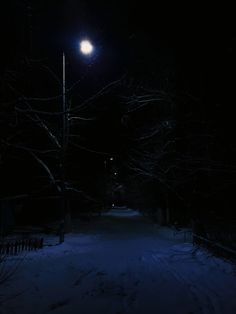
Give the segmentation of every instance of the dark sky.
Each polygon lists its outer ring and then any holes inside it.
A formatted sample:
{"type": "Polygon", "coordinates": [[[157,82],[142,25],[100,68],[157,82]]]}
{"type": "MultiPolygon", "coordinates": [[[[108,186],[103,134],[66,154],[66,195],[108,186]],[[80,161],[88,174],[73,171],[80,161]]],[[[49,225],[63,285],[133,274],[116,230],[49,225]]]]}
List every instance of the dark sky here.
{"type": "MultiPolygon", "coordinates": [[[[62,62],[62,50],[66,52],[67,66],[67,86],[76,80],[82,79],[77,92],[83,97],[87,97],[108,83],[119,78],[124,74],[139,83],[154,88],[168,88],[172,91],[181,94],[188,93],[201,100],[205,107],[210,120],[214,120],[218,133],[223,133],[227,128],[227,134],[234,134],[234,118],[233,111],[235,100],[235,49],[236,37],[234,23],[234,10],[230,7],[215,5],[209,8],[190,3],[189,7],[177,5],[173,6],[164,6],[162,2],[115,1],[37,0],[8,0],[1,5],[1,55],[0,62],[1,68],[0,77],[3,83],[5,75],[13,70],[21,71],[22,63],[26,56],[47,63],[61,78],[62,62]],[[89,37],[95,45],[95,53],[92,59],[86,59],[79,54],[78,43],[82,37],[89,37]]],[[[112,104],[99,121],[102,125],[85,128],[84,132],[92,139],[88,145],[98,142],[93,148],[110,151],[116,150],[116,146],[124,147],[120,135],[120,110],[115,111],[115,100],[114,95],[110,95],[106,100],[106,104],[112,104]],[[111,136],[111,141],[97,142],[107,134],[111,136]]],[[[58,94],[58,90],[52,90],[52,86],[43,79],[35,75],[36,85],[34,91],[40,95],[40,84],[48,83],[47,93],[51,95],[58,94]]],[[[14,84],[21,84],[20,75],[14,84]]],[[[233,135],[227,137],[230,143],[233,135]]]]}
{"type": "Polygon", "coordinates": [[[189,88],[193,93],[197,93],[209,85],[209,80],[221,80],[220,75],[231,74],[229,67],[233,67],[235,47],[235,37],[233,12],[230,7],[220,7],[215,6],[210,8],[197,6],[182,7],[178,6],[171,7],[161,5],[156,2],[118,1],[86,1],[70,0],[66,1],[10,0],[3,4],[1,21],[2,41],[2,52],[4,56],[1,63],[10,64],[30,50],[30,42],[32,42],[32,52],[35,57],[50,57],[54,67],[58,67],[60,53],[62,49],[67,52],[71,75],[77,78],[86,74],[90,85],[95,84],[104,84],[108,81],[117,77],[127,71],[132,75],[143,78],[147,76],[157,83],[161,80],[173,80],[181,88],[189,88]],[[78,40],[85,36],[92,38],[96,47],[96,54],[92,61],[89,65],[78,53],[78,40]],[[30,24],[32,28],[32,35],[30,35],[30,24]]]}
{"type": "Polygon", "coordinates": [[[62,68],[61,57],[63,49],[66,53],[67,61],[67,86],[79,79],[82,80],[79,86],[79,93],[86,97],[92,94],[100,88],[125,74],[137,81],[155,88],[168,88],[179,93],[188,93],[203,100],[207,105],[210,115],[217,115],[224,118],[224,125],[233,123],[232,109],[235,98],[233,77],[236,69],[235,54],[236,38],[233,11],[232,7],[214,5],[209,8],[202,6],[165,6],[160,2],[114,1],[42,0],[9,0],[3,4],[1,12],[1,25],[2,39],[1,52],[3,56],[0,62],[3,76],[6,71],[20,67],[21,61],[25,55],[30,55],[34,58],[45,60],[60,77],[62,68]],[[78,53],[78,41],[84,37],[91,38],[96,48],[94,58],[87,60],[78,53]]]}
{"type": "Polygon", "coordinates": [[[80,91],[86,95],[90,95],[103,86],[125,74],[145,84],[160,88],[168,87],[181,93],[188,93],[207,102],[211,111],[216,112],[221,105],[225,107],[224,114],[228,115],[229,108],[235,100],[234,85],[234,79],[236,67],[235,54],[236,40],[234,12],[233,8],[216,4],[210,7],[197,5],[181,6],[164,6],[162,2],[112,1],[85,1],[71,0],[65,1],[47,0],[10,0],[2,4],[1,13],[1,72],[4,77],[5,71],[17,68],[25,55],[31,55],[35,58],[46,60],[51,67],[61,76],[61,59],[62,49],[67,53],[67,81],[68,85],[81,78],[80,91]],[[94,57],[88,61],[78,53],[78,41],[84,37],[89,37],[94,43],[96,50],[94,57]]]}

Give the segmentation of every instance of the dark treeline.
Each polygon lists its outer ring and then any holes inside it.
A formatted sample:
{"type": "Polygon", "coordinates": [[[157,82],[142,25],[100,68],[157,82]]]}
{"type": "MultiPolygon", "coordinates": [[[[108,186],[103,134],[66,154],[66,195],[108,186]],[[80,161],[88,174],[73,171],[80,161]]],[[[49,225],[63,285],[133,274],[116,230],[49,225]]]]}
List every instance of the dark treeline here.
{"type": "Polygon", "coordinates": [[[121,4],[117,10],[110,4],[96,4],[94,10],[89,14],[90,2],[72,2],[67,7],[63,1],[28,1],[12,0],[5,4],[1,21],[5,30],[2,41],[1,76],[0,145],[1,199],[20,196],[18,205],[31,213],[31,221],[43,220],[41,213],[50,207],[45,216],[58,218],[62,215],[58,210],[61,198],[66,198],[72,211],[97,210],[109,207],[113,204],[124,205],[152,212],[159,222],[166,223],[177,221],[186,224],[193,217],[220,217],[226,219],[235,218],[234,204],[235,174],[235,127],[233,111],[235,100],[233,75],[235,71],[235,36],[230,13],[221,11],[210,14],[204,10],[195,16],[190,12],[185,15],[164,14],[157,21],[151,9],[145,10],[138,6],[134,15],[132,4],[121,4]],[[87,28],[92,35],[97,48],[96,55],[86,63],[76,52],[74,41],[76,36],[81,37],[87,28]],[[62,50],[66,53],[67,84],[65,113],[62,106],[62,50]],[[79,6],[81,10],[73,14],[79,6]],[[63,116],[67,118],[63,126],[63,116]],[[224,23],[223,16],[228,19],[224,23]],[[110,25],[106,31],[106,23],[110,25]]]}

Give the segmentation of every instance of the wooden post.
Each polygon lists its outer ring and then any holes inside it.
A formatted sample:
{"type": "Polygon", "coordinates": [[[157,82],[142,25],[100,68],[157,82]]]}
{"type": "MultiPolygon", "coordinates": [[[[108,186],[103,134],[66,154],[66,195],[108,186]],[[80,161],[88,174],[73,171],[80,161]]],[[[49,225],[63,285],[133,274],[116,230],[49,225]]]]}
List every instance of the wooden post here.
{"type": "Polygon", "coordinates": [[[61,221],[59,228],[59,242],[60,244],[64,242],[65,227],[65,225],[64,221],[61,221]]]}

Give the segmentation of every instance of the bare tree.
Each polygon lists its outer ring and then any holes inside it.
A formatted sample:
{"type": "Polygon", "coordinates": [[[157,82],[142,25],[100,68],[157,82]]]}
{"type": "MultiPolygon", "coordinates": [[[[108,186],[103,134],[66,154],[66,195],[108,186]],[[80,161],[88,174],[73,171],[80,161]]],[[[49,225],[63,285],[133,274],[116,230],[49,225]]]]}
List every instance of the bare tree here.
{"type": "Polygon", "coordinates": [[[23,154],[28,159],[30,164],[34,161],[38,166],[39,171],[41,180],[41,185],[36,184],[36,188],[35,193],[42,191],[50,190],[62,200],[63,208],[63,214],[67,223],[66,230],[70,230],[70,211],[68,203],[68,194],[75,194],[82,195],[88,199],[92,198],[85,193],[75,181],[70,179],[67,173],[67,159],[72,147],[96,154],[104,155],[108,154],[89,147],[81,143],[81,137],[78,133],[78,125],[91,123],[97,119],[90,109],[96,101],[114,87],[121,83],[122,78],[112,82],[103,87],[90,97],[74,104],[72,99],[75,94],[80,81],[73,83],[64,90],[60,78],[48,65],[42,63],[41,61],[27,60],[26,70],[24,72],[26,82],[30,81],[30,86],[19,83],[17,76],[21,76],[17,72],[14,80],[5,81],[7,93],[11,94],[11,100],[2,104],[1,118],[4,120],[4,132],[1,140],[2,150],[2,162],[8,158],[10,154],[14,155],[14,159],[21,159],[23,154]],[[37,86],[41,80],[46,81],[47,85],[37,86]],[[27,75],[29,68],[30,66],[30,79],[27,75]],[[50,95],[53,90],[55,95],[50,95]],[[52,87],[48,90],[48,84],[52,87]],[[66,103],[62,105],[66,98],[66,103]]]}
{"type": "Polygon", "coordinates": [[[201,112],[202,104],[189,95],[185,95],[177,96],[163,91],[141,88],[132,95],[125,99],[127,107],[126,113],[129,117],[129,122],[132,126],[129,131],[130,143],[130,148],[127,154],[128,161],[127,166],[132,177],[143,186],[151,184],[160,194],[151,192],[152,196],[163,200],[161,206],[165,207],[164,219],[167,223],[179,215],[169,212],[176,204],[170,204],[171,201],[177,203],[191,211],[197,201],[218,192],[227,185],[236,181],[232,179],[236,169],[234,164],[226,165],[223,160],[215,158],[211,152],[212,148],[217,140],[213,130],[208,124],[206,119],[204,109],[201,112]]]}

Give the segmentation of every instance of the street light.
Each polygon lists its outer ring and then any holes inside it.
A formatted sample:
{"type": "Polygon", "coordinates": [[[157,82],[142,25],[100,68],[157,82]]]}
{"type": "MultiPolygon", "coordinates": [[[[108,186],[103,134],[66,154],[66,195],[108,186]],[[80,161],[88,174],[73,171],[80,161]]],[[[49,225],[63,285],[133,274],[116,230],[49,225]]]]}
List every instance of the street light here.
{"type": "MultiPolygon", "coordinates": [[[[65,195],[66,186],[65,179],[65,156],[68,137],[68,114],[67,110],[66,89],[66,58],[65,53],[63,50],[62,63],[62,69],[63,73],[62,82],[62,134],[61,155],[61,190],[63,202],[63,209],[66,220],[67,208],[67,203],[65,195]]],[[[80,50],[81,54],[87,57],[91,56],[94,50],[94,46],[92,44],[88,39],[85,39],[80,41],[79,46],[80,44],[80,50]]]]}
{"type": "MultiPolygon", "coordinates": [[[[62,149],[65,150],[67,138],[66,134],[67,130],[67,126],[68,116],[66,102],[66,57],[64,51],[63,53],[63,84],[62,88],[63,104],[63,117],[62,136],[62,149]]],[[[85,56],[91,56],[94,51],[94,47],[91,41],[87,39],[86,39],[79,41],[80,48],[80,52],[85,56]]]]}
{"type": "MultiPolygon", "coordinates": [[[[63,51],[63,114],[63,131],[64,133],[66,129],[66,122],[67,118],[66,107],[66,65],[65,54],[63,51]]],[[[91,56],[94,51],[94,47],[91,41],[87,39],[86,39],[79,41],[80,48],[80,52],[85,56],[91,56]]],[[[65,134],[63,133],[63,137],[62,135],[64,145],[65,138],[65,134]]]]}
{"type": "MultiPolygon", "coordinates": [[[[91,56],[94,51],[94,47],[91,41],[87,39],[84,39],[79,42],[80,50],[80,52],[85,56],[91,56]]],[[[62,93],[63,97],[63,112],[66,113],[66,58],[64,50],[63,53],[63,59],[62,63],[63,69],[63,89],[62,93]]],[[[67,118],[66,115],[67,114],[64,114],[64,118],[67,118]]],[[[64,123],[63,124],[64,126],[64,123]]]]}
{"type": "Polygon", "coordinates": [[[90,56],[88,55],[91,55],[93,52],[94,48],[92,44],[89,40],[82,40],[80,43],[80,50],[82,54],[90,56]]]}

